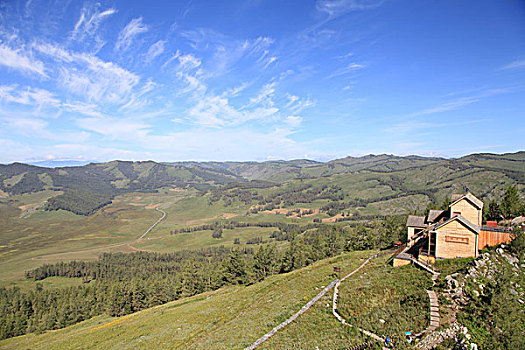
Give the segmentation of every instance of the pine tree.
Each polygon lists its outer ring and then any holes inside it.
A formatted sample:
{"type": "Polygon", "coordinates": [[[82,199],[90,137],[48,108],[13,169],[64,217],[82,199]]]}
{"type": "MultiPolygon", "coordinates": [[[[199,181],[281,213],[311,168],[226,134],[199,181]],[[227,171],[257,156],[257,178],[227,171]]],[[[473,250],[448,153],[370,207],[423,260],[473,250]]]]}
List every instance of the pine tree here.
{"type": "Polygon", "coordinates": [[[232,249],[230,254],[223,262],[223,280],[230,284],[241,284],[245,283],[248,279],[248,271],[244,257],[240,253],[239,249],[232,249]]]}
{"type": "Polygon", "coordinates": [[[521,199],[520,199],[517,188],[514,186],[510,186],[507,190],[501,203],[501,209],[502,213],[507,219],[515,217],[519,215],[521,211],[522,207],[521,199]]]}

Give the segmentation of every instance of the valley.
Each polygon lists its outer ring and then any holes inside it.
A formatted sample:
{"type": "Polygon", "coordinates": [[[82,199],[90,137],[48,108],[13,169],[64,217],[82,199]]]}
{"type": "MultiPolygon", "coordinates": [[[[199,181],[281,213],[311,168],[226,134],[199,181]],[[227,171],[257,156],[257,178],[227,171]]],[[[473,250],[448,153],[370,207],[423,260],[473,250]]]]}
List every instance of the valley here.
{"type": "MultiPolygon", "coordinates": [[[[330,270],[336,263],[348,272],[379,249],[389,249],[406,238],[406,215],[421,213],[444,202],[451,194],[470,190],[485,201],[500,200],[508,187],[514,185],[523,196],[525,188],[525,152],[502,155],[474,155],[451,160],[433,158],[372,156],[322,163],[299,161],[259,163],[214,163],[166,164],[113,162],[77,168],[51,169],[15,165],[1,166],[0,183],[4,194],[0,200],[0,288],[18,288],[28,296],[38,290],[59,295],[72,287],[79,291],[101,288],[118,288],[107,295],[112,298],[136,283],[126,277],[118,284],[88,275],[55,275],[41,279],[27,278],[43,266],[79,261],[98,263],[101,256],[118,260],[136,252],[157,260],[163,254],[181,254],[182,266],[198,268],[190,289],[184,273],[174,276],[166,295],[160,298],[146,293],[147,302],[129,309],[109,300],[101,300],[98,312],[83,311],[79,323],[58,312],[59,326],[42,319],[29,327],[45,334],[32,334],[0,341],[0,348],[100,348],[144,346],[148,347],[191,348],[240,348],[246,346],[297,311],[335,278],[330,270]],[[230,252],[240,252],[245,271],[238,280],[222,275],[230,252]],[[68,205],[86,191],[105,194],[92,196],[83,208],[91,208],[87,213],[68,205]],[[271,271],[258,270],[257,257],[271,247],[273,256],[271,271]],[[201,270],[215,275],[199,285],[201,270]],[[92,173],[103,174],[95,182],[89,183],[92,173]],[[76,178],[77,174],[84,174],[84,188],[76,178]],[[67,200],[52,201],[66,194],[67,200]],[[180,174],[193,174],[183,180],[180,174]],[[127,173],[121,169],[136,169],[127,173]]],[[[428,298],[425,291],[431,283],[429,275],[410,266],[393,268],[384,256],[373,261],[340,288],[339,312],[348,322],[378,333],[399,334],[408,328],[417,333],[428,326],[428,298]]],[[[340,324],[331,313],[331,292],[327,294],[308,311],[263,344],[260,348],[285,349],[291,341],[299,348],[340,348],[341,341],[349,347],[371,340],[355,329],[340,324]]]]}

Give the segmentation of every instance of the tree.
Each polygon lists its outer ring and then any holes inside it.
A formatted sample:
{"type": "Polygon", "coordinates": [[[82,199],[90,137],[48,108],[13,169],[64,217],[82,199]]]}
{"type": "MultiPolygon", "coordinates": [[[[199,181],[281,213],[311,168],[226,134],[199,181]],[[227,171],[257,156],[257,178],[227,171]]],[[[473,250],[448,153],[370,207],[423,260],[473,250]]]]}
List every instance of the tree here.
{"type": "Polygon", "coordinates": [[[248,270],[246,264],[246,262],[239,249],[232,249],[230,254],[223,262],[223,280],[230,284],[242,284],[248,281],[248,270]]]}
{"type": "Polygon", "coordinates": [[[452,203],[451,199],[448,197],[446,197],[443,201],[439,209],[442,210],[446,210],[448,209],[450,204],[452,203]]]}
{"type": "Polygon", "coordinates": [[[517,188],[514,186],[510,186],[507,190],[501,203],[501,209],[502,213],[506,218],[510,218],[518,216],[520,214],[522,207],[521,199],[520,199],[517,188]]]}
{"type": "Polygon", "coordinates": [[[276,251],[275,244],[264,246],[264,245],[260,247],[254,256],[254,262],[253,266],[255,275],[257,280],[261,280],[275,272],[276,256],[276,251]]]}
{"type": "Polygon", "coordinates": [[[498,220],[500,219],[501,211],[500,206],[495,200],[491,200],[486,208],[486,215],[485,215],[487,220],[498,220]]]}
{"type": "Polygon", "coordinates": [[[223,234],[222,228],[216,228],[213,230],[212,237],[218,239],[222,238],[222,234],[223,234]]]}

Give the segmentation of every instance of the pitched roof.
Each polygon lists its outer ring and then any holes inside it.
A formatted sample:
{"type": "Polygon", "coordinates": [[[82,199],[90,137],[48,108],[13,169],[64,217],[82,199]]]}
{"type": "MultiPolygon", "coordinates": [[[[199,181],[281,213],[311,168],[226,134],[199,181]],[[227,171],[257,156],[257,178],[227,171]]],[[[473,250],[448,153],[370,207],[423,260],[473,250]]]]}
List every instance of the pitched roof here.
{"type": "Polygon", "coordinates": [[[465,199],[469,201],[473,204],[479,209],[482,209],[483,205],[483,202],[477,198],[469,192],[469,193],[466,194],[458,198],[456,197],[458,196],[457,194],[453,194],[451,198],[453,202],[448,206],[450,207],[458,202],[463,199],[465,199]]]}
{"type": "Polygon", "coordinates": [[[430,210],[428,215],[427,220],[430,223],[434,223],[441,215],[445,213],[445,211],[443,210],[430,210]]]}
{"type": "Polygon", "coordinates": [[[480,227],[471,223],[471,222],[462,216],[461,215],[457,215],[443,222],[444,223],[437,224],[433,227],[433,231],[434,231],[442,227],[455,220],[459,221],[460,222],[466,227],[473,231],[474,233],[479,234],[480,232],[480,227]]]}
{"type": "Polygon", "coordinates": [[[426,217],[422,216],[409,215],[408,217],[406,226],[409,227],[414,227],[423,228],[428,226],[425,223],[425,218],[426,217]]]}

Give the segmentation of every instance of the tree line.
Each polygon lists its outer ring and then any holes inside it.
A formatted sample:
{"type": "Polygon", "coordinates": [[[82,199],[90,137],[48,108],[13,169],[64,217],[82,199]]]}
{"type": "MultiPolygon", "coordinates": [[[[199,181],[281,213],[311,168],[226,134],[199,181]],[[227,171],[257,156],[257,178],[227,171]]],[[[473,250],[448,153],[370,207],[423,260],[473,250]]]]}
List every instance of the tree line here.
{"type": "Polygon", "coordinates": [[[256,283],[270,275],[288,272],[309,265],[318,260],[347,251],[388,247],[404,237],[404,220],[394,217],[356,225],[324,225],[299,233],[293,230],[288,233],[286,244],[278,246],[274,243],[261,245],[258,249],[236,247],[231,249],[222,247],[165,254],[145,252],[127,253],[104,253],[95,261],[76,261],[47,264],[26,273],[26,278],[39,281],[52,276],[80,278],[85,282],[78,286],[59,289],[46,289],[38,282],[34,290],[24,291],[18,288],[0,288],[0,338],[3,339],[23,334],[61,328],[101,314],[120,316],[207,291],[214,290],[226,285],[256,283]]]}

